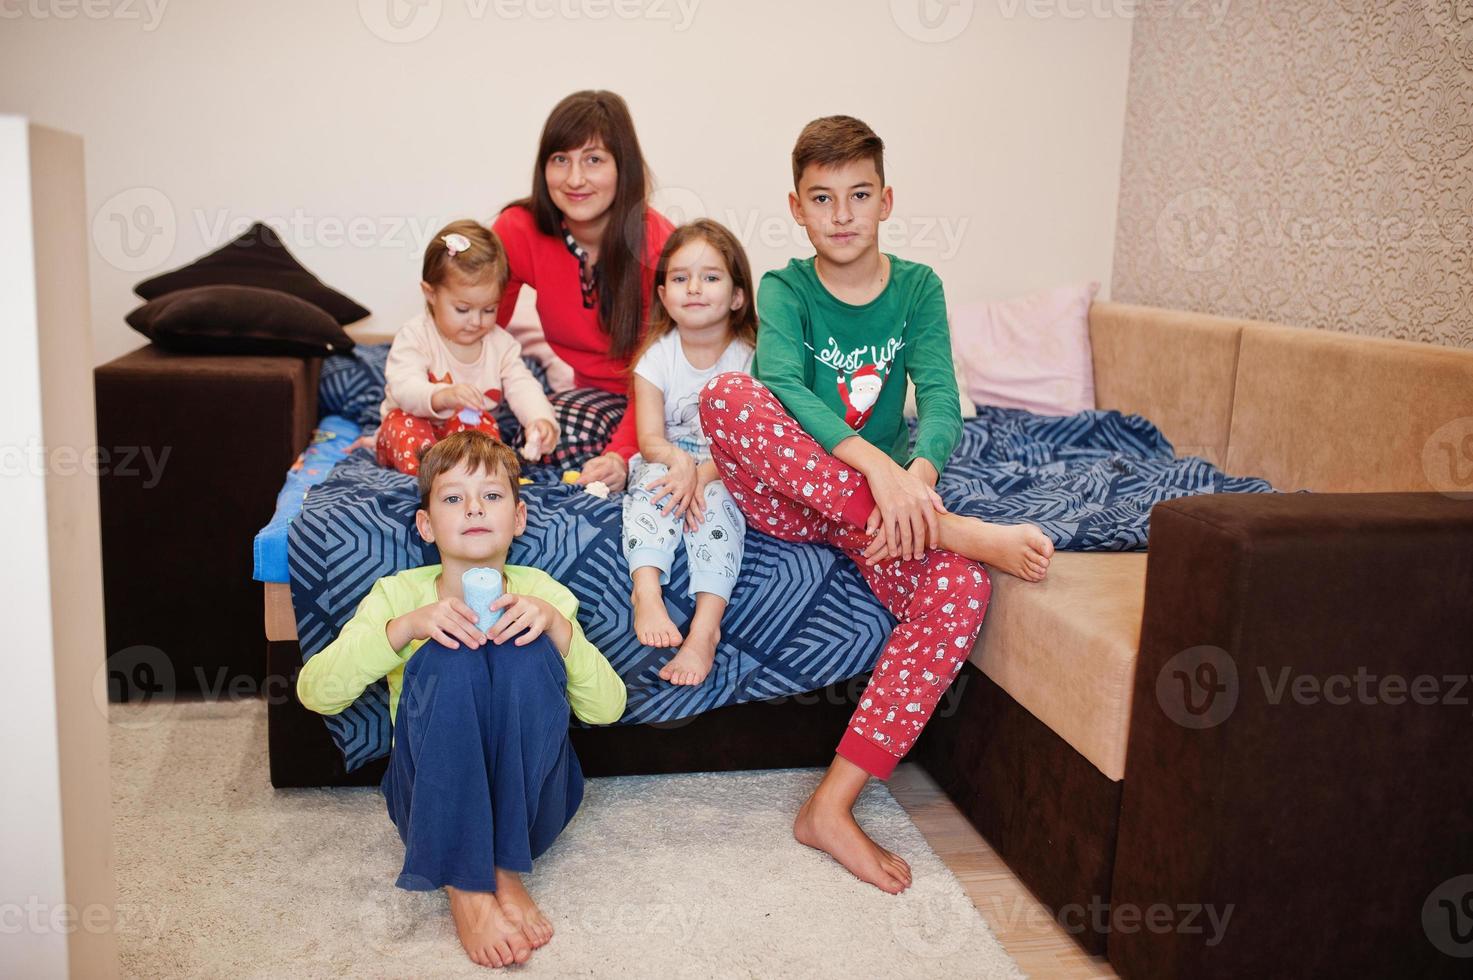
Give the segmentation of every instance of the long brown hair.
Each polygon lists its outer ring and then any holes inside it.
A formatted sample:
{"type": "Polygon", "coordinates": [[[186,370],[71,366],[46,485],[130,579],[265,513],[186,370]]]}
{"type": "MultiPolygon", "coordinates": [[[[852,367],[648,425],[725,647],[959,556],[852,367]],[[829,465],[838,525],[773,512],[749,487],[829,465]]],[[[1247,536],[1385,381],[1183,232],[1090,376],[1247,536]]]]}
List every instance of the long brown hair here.
{"type": "Polygon", "coordinates": [[[538,232],[561,239],[563,217],[550,196],[545,174],[546,162],[556,153],[577,149],[594,139],[601,141],[613,157],[618,172],[615,193],[595,266],[600,280],[598,307],[601,328],[610,336],[610,355],[621,360],[628,357],[639,343],[641,331],[646,208],[649,183],[647,168],[627,104],[620,96],[610,91],[586,90],[573,93],[559,102],[548,116],[540,138],[531,195],[506,207],[522,206],[532,213],[538,232]]]}
{"type": "Polygon", "coordinates": [[[703,241],[722,256],[732,279],[732,288],[742,290],[743,304],[730,314],[730,328],[734,340],[742,340],[755,349],[758,328],[752,279],[748,258],[739,240],[722,223],[703,217],[676,228],[665,243],[656,266],[649,312],[649,326],[641,345],[630,361],[631,371],[646,351],[658,340],[677,328],[659,295],[658,289],[665,284],[670,261],[677,250],[694,241],[703,241]]]}

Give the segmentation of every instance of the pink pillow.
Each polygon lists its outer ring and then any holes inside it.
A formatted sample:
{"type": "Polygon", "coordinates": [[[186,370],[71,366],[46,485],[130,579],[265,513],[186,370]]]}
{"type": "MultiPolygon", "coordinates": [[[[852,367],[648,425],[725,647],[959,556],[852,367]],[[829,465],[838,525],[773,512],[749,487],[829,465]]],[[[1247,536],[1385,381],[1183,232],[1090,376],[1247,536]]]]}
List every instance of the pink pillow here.
{"type": "Polygon", "coordinates": [[[963,393],[979,404],[1023,409],[1042,415],[1066,415],[1095,408],[1092,361],[1087,314],[1100,283],[1094,282],[1060,287],[1004,301],[967,304],[952,309],[950,321],[954,358],[964,384],[963,393]]]}

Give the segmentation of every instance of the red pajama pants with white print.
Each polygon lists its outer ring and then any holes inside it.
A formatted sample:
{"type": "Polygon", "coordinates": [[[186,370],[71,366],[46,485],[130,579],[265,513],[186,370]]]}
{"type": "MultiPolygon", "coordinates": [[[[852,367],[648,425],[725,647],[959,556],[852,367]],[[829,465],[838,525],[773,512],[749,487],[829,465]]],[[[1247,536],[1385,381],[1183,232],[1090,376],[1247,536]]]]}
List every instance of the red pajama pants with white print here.
{"type": "Polygon", "coordinates": [[[931,550],[922,559],[893,559],[874,567],[862,558],[871,540],[863,528],[876,503],[861,473],[831,455],[797,424],[767,388],[746,374],[727,373],[710,380],[700,402],[701,423],[726,486],[751,527],[783,540],[824,543],[837,547],[856,563],[874,594],[899,621],[878,658],[869,683],[839,745],[838,754],[879,778],[887,778],[912,746],[971,651],[985,615],[991,591],[989,574],[979,563],[945,551],[931,550]]]}
{"type": "Polygon", "coordinates": [[[379,464],[410,475],[418,475],[420,456],[426,449],[442,439],[454,433],[467,430],[481,431],[499,440],[500,434],[499,428],[491,412],[481,412],[479,422],[467,423],[456,413],[445,419],[428,419],[411,415],[400,409],[394,409],[381,421],[376,440],[376,456],[379,464]]]}

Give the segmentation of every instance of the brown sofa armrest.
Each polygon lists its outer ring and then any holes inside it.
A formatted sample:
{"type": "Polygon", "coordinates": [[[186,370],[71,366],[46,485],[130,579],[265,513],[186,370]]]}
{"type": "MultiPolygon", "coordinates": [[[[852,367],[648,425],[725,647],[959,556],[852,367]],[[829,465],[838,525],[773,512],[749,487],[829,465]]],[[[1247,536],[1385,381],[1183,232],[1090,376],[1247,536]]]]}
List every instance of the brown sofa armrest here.
{"type": "Polygon", "coordinates": [[[1423,908],[1438,885],[1473,870],[1473,769],[1468,763],[1473,704],[1473,503],[1434,494],[1209,495],[1172,501],[1154,508],[1141,643],[1112,894],[1118,924],[1108,939],[1110,960],[1125,977],[1315,975],[1451,975],[1467,965],[1436,946],[1456,938],[1434,913],[1424,926],[1423,908]]]}
{"type": "Polygon", "coordinates": [[[107,457],[98,474],[108,657],[132,646],[153,647],[148,659],[167,671],[151,683],[185,691],[246,691],[264,679],[260,586],[252,582],[253,535],[270,519],[285,472],[306,444],[316,422],[318,359],[169,354],[149,345],[95,369],[98,444],[107,457]]]}

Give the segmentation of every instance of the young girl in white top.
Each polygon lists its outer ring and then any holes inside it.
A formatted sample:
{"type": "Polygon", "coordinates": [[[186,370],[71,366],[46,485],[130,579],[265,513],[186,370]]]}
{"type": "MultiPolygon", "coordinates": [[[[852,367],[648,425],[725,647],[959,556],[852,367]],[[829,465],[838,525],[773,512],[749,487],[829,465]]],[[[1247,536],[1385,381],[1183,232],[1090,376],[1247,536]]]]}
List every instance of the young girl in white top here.
{"type": "Polygon", "coordinates": [[[508,261],[498,237],[477,222],[463,219],[446,226],[432,239],[424,255],[421,286],[427,310],[403,326],[393,340],[386,366],[386,388],[375,446],[379,464],[413,475],[418,473],[419,458],[425,449],[454,432],[475,428],[500,440],[501,434],[492,412],[504,398],[525,431],[523,456],[531,462],[553,451],[561,436],[554,411],[540,385],[522,361],[520,345],[496,321],[497,308],[508,277],[508,261]]]}
{"type": "Polygon", "coordinates": [[[648,334],[633,367],[639,453],[633,459],[624,508],[624,551],[631,570],[636,635],[644,645],[680,648],[658,675],[675,685],[700,685],[712,668],[722,620],[741,566],[745,528],[741,513],[719,478],[698,413],[701,390],[714,375],[731,371],[749,371],[755,347],[757,323],[748,261],[738,240],[718,222],[702,219],[680,227],[667,240],[656,268],[648,334]],[[668,584],[676,547],[684,539],[695,610],[684,641],[664,605],[662,586],[668,584]]]}

